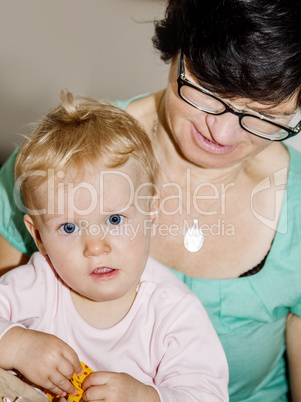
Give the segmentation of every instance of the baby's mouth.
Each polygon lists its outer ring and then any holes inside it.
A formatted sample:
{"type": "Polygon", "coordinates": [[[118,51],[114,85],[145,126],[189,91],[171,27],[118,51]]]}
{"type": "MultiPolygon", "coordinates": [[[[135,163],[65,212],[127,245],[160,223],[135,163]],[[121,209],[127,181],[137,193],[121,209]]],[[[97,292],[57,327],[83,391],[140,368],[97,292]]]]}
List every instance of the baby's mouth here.
{"type": "Polygon", "coordinates": [[[93,274],[104,274],[109,273],[115,270],[113,268],[105,267],[99,267],[95,269],[92,273],[93,274]]]}
{"type": "Polygon", "coordinates": [[[92,272],[91,271],[90,277],[96,280],[109,280],[114,278],[118,275],[119,271],[120,270],[116,269],[104,266],[103,266],[95,268],[92,272]]]}

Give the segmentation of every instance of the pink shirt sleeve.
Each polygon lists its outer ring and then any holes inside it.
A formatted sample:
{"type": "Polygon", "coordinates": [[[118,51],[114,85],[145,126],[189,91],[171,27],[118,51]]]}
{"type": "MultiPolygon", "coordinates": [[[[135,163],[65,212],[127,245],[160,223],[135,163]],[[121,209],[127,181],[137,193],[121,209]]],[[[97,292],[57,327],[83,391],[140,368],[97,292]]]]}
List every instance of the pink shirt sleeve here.
{"type": "MultiPolygon", "coordinates": [[[[47,294],[45,283],[45,274],[43,265],[37,268],[29,263],[29,264],[14,269],[0,278],[0,338],[10,329],[15,326],[35,329],[41,321],[41,317],[45,317],[45,305],[44,301],[47,294]]],[[[50,291],[55,292],[50,282],[50,291]]],[[[36,258],[38,257],[36,253],[36,258]]]]}
{"type": "Polygon", "coordinates": [[[216,401],[228,401],[228,381],[229,377],[226,357],[219,339],[205,310],[195,295],[187,294],[171,310],[162,323],[157,345],[157,353],[163,356],[155,380],[155,386],[162,402],[185,402],[216,401]]]}

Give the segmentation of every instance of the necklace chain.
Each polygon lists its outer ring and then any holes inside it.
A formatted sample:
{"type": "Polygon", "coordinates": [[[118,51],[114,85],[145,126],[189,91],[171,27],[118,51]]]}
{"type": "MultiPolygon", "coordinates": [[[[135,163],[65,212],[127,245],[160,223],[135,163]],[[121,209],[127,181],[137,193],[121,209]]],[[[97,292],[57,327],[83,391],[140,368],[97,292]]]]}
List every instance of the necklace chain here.
{"type": "MultiPolygon", "coordinates": [[[[186,250],[192,253],[199,251],[203,246],[205,237],[203,232],[199,224],[198,219],[193,219],[193,225],[188,228],[184,236],[184,246],[186,250]]],[[[155,147],[158,159],[162,169],[165,175],[169,182],[173,182],[172,181],[169,176],[162,159],[161,156],[158,145],[157,136],[159,117],[157,112],[154,119],[153,131],[155,147]]]]}

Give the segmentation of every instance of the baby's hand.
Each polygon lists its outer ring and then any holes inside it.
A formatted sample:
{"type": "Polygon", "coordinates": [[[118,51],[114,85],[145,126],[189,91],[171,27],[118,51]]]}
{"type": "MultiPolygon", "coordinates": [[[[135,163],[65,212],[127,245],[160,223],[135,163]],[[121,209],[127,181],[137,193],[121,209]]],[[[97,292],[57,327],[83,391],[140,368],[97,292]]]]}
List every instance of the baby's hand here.
{"type": "Polygon", "coordinates": [[[35,384],[48,390],[55,394],[63,395],[76,393],[76,389],[69,380],[72,378],[74,372],[80,375],[82,374],[82,368],[76,352],[64,342],[55,336],[32,330],[19,328],[18,340],[12,362],[13,368],[18,370],[22,374],[29,380],[35,384]]]}
{"type": "Polygon", "coordinates": [[[82,386],[84,393],[81,399],[86,402],[99,400],[107,402],[152,402],[160,402],[160,399],[156,390],[152,387],[146,385],[125,373],[103,372],[94,372],[84,379],[82,386]]]}

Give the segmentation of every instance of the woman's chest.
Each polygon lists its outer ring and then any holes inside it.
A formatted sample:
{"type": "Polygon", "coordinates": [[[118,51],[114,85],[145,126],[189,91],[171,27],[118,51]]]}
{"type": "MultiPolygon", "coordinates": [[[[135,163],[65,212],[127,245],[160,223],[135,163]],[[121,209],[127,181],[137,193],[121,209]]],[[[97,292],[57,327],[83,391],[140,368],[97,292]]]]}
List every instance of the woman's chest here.
{"type": "Polygon", "coordinates": [[[275,189],[262,190],[258,192],[251,188],[241,194],[233,195],[213,203],[206,202],[202,208],[200,201],[190,205],[189,213],[175,198],[168,194],[163,200],[151,245],[151,255],[164,264],[187,275],[203,278],[216,279],[235,278],[254,267],[262,261],[268,253],[276,234],[285,192],[277,194],[275,189]],[[200,240],[199,245],[203,243],[198,251],[191,250],[189,244],[200,240]]]}
{"type": "Polygon", "coordinates": [[[289,167],[289,156],[285,148],[276,144],[268,147],[264,150],[237,167],[226,170],[208,172],[204,169],[195,169],[190,166],[185,170],[185,164],[180,170],[174,162],[175,172],[166,171],[167,164],[161,163],[161,169],[157,185],[160,191],[160,210],[156,229],[151,244],[151,255],[167,266],[191,276],[216,279],[235,278],[256,266],[266,257],[277,233],[283,202],[285,201],[289,167]],[[203,246],[197,251],[191,250],[185,243],[187,233],[192,227],[194,222],[197,227],[197,233],[202,232],[203,238],[203,246]]]}

